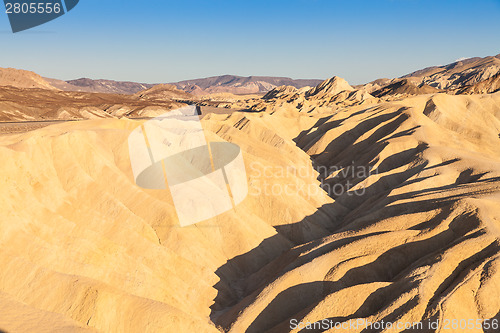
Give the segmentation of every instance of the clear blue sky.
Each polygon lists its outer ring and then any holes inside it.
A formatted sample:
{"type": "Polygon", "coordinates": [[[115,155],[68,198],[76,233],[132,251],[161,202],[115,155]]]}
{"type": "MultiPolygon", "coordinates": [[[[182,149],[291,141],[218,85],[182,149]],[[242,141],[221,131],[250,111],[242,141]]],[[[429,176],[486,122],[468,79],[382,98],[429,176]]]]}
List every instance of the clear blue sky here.
{"type": "Polygon", "coordinates": [[[353,85],[384,77],[396,77],[427,66],[445,64],[463,57],[495,55],[500,53],[500,0],[365,0],[286,0],[199,0],[185,1],[153,0],[143,1],[113,0],[80,0],[80,4],[65,16],[34,29],[16,34],[11,33],[4,7],[0,4],[0,67],[12,67],[32,70],[44,76],[66,79],[85,77],[158,83],[226,74],[284,76],[295,78],[326,78],[336,75],[346,78],[353,85]]]}

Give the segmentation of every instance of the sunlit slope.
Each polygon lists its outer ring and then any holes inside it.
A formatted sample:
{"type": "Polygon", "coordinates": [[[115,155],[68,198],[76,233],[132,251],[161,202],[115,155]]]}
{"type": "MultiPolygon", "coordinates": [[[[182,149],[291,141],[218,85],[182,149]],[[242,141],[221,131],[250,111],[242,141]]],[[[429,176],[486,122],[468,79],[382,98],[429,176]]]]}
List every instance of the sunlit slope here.
{"type": "MultiPolygon", "coordinates": [[[[289,332],[291,318],[313,323],[325,319],[341,322],[361,318],[371,322],[384,321],[418,322],[439,319],[499,319],[500,307],[499,243],[500,231],[500,94],[476,96],[451,96],[440,94],[421,96],[397,102],[347,109],[322,119],[307,132],[303,132],[296,140],[299,146],[309,153],[317,167],[325,166],[341,171],[332,175],[324,175],[323,185],[354,184],[348,193],[332,194],[336,202],[325,206],[332,218],[327,228],[332,234],[294,248],[239,284],[239,288],[245,291],[234,306],[216,319],[218,324],[232,332],[289,332]],[[343,171],[353,167],[374,170],[368,179],[343,171]]],[[[362,332],[361,327],[351,332],[362,332]]]]}
{"type": "Polygon", "coordinates": [[[0,308],[10,308],[0,316],[0,330],[30,332],[32,323],[39,322],[41,331],[56,327],[62,331],[137,332],[289,332],[290,318],[312,322],[328,318],[338,322],[362,317],[372,321],[422,321],[438,318],[498,318],[500,313],[498,268],[500,207],[500,93],[485,95],[457,96],[443,94],[423,95],[398,101],[333,109],[318,107],[312,115],[286,104],[267,113],[239,112],[206,116],[202,122],[209,140],[225,140],[238,144],[243,150],[250,194],[236,209],[196,225],[180,229],[169,191],[144,190],[135,185],[130,166],[127,137],[141,122],[127,120],[105,119],[62,124],[23,134],[0,137],[0,175],[1,204],[0,308]],[[319,189],[339,184],[348,191],[329,193],[319,189]],[[368,175],[342,172],[354,167],[372,171],[368,175]],[[25,326],[19,324],[19,317],[30,317],[25,326]],[[317,174],[312,167],[334,172],[317,174]]]}
{"type": "MultiPolygon", "coordinates": [[[[252,194],[235,210],[191,227],[180,228],[169,191],[145,190],[135,186],[130,166],[127,140],[129,133],[141,123],[128,120],[98,120],[63,124],[20,135],[0,137],[2,160],[0,185],[2,218],[0,222],[1,236],[0,304],[16,304],[20,311],[1,312],[0,329],[29,332],[29,325],[22,326],[18,319],[26,313],[45,330],[58,327],[71,327],[70,331],[86,327],[103,332],[213,332],[217,330],[210,320],[211,308],[220,289],[233,293],[228,281],[254,272],[297,242],[327,234],[323,225],[329,220],[326,214],[302,227],[290,231],[290,238],[278,234],[272,225],[293,223],[301,220],[332,200],[321,191],[313,198],[292,193],[284,196],[262,193],[255,195],[255,185],[263,180],[263,167],[295,165],[311,170],[309,156],[294,145],[292,140],[281,136],[266,126],[266,121],[255,115],[234,114],[206,121],[207,136],[214,140],[226,139],[239,144],[243,150],[252,194]],[[249,252],[271,236],[274,242],[254,252],[256,257],[224,268],[218,275],[229,277],[222,280],[214,273],[230,259],[249,252]]],[[[289,174],[280,182],[319,186],[315,173],[311,172],[302,177],[289,174]]],[[[293,119],[297,126],[311,126],[314,120],[293,119]]]]}

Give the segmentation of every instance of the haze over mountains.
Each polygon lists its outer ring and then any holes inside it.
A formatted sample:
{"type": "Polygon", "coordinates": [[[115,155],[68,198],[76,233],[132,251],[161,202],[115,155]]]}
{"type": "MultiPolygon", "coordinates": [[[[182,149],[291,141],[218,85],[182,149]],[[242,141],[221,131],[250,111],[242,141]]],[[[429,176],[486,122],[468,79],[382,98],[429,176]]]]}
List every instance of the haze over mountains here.
{"type": "Polygon", "coordinates": [[[7,121],[55,119],[89,119],[97,117],[137,117],[154,116],[172,108],[188,103],[230,109],[246,109],[257,111],[291,104],[301,111],[327,107],[334,108],[372,104],[424,94],[443,92],[450,94],[465,94],[492,93],[499,90],[500,55],[493,57],[465,59],[445,66],[430,67],[395,79],[380,79],[363,85],[351,86],[342,78],[334,77],[325,81],[315,80],[293,80],[288,78],[223,76],[204,79],[185,81],[174,84],[158,85],[100,80],[83,79],[67,81],[43,78],[39,75],[29,71],[10,69],[0,69],[0,90],[1,101],[0,119],[7,121]],[[243,92],[260,94],[266,92],[262,98],[258,95],[238,95],[243,92]]]}
{"type": "MultiPolygon", "coordinates": [[[[393,84],[398,84],[393,88],[387,90],[392,90],[403,83],[397,83],[402,80],[406,80],[404,90],[416,90],[410,86],[418,88],[427,86],[450,91],[467,86],[471,86],[495,76],[500,70],[500,55],[481,58],[477,57],[462,60],[443,66],[435,66],[416,71],[400,78],[388,79],[379,79],[366,84],[357,86],[370,93],[393,84]]],[[[312,79],[294,79],[279,77],[273,77],[255,76],[245,77],[230,75],[224,75],[208,78],[180,81],[171,84],[184,91],[196,96],[220,93],[230,93],[238,95],[251,94],[264,94],[280,86],[290,86],[298,89],[309,86],[314,87],[320,84],[324,80],[312,79]]],[[[156,84],[106,80],[96,80],[85,78],[65,81],[42,77],[32,72],[10,69],[0,69],[0,85],[11,85],[22,88],[56,89],[66,91],[90,92],[120,94],[135,94],[143,90],[152,88],[156,84]]],[[[422,92],[429,93],[430,89],[426,88],[422,92]]],[[[380,95],[383,91],[379,91],[376,95],[380,95]]]]}
{"type": "MultiPolygon", "coordinates": [[[[44,78],[35,73],[23,70],[18,70],[10,68],[0,68],[0,86],[5,85],[10,85],[21,88],[29,88],[56,89],[66,91],[89,92],[119,94],[134,94],[144,90],[152,88],[155,84],[108,80],[102,79],[95,80],[87,78],[83,78],[65,81],[51,78],[44,78]]],[[[306,86],[314,86],[322,82],[322,80],[307,80],[301,79],[295,80],[290,78],[274,77],[265,77],[257,76],[245,77],[230,75],[223,75],[214,77],[176,82],[171,84],[182,90],[195,95],[203,95],[215,93],[254,94],[260,94],[265,93],[278,86],[284,85],[288,85],[300,88],[306,86]]]]}
{"type": "Polygon", "coordinates": [[[145,89],[148,89],[154,86],[154,84],[145,84],[133,82],[106,80],[103,79],[95,80],[84,78],[73,80],[64,81],[55,79],[46,78],[47,82],[56,88],[65,91],[95,92],[100,93],[125,94],[133,94],[145,89]]]}
{"type": "MultiPolygon", "coordinates": [[[[311,86],[319,84],[323,80],[309,80],[274,77],[261,77],[257,76],[245,77],[230,75],[221,76],[170,83],[180,89],[194,95],[203,95],[215,93],[256,94],[265,93],[278,86],[284,85],[288,85],[300,88],[306,86],[311,86]]],[[[86,78],[66,81],[51,79],[46,79],[48,83],[56,88],[67,91],[77,91],[124,94],[134,94],[142,90],[152,88],[154,84],[106,80],[94,80],[86,78]]]]}
{"type": "Polygon", "coordinates": [[[308,86],[315,86],[321,83],[324,80],[290,79],[292,78],[255,76],[245,77],[230,75],[225,75],[209,78],[183,81],[175,83],[172,83],[180,89],[197,95],[216,93],[250,94],[265,93],[279,86],[292,86],[296,88],[300,88],[308,86]]]}
{"type": "MultiPolygon", "coordinates": [[[[0,126],[7,121],[74,120],[31,131],[6,131],[0,134],[1,245],[0,258],[0,332],[163,332],[300,333],[321,331],[289,327],[292,320],[315,323],[326,319],[338,324],[360,319],[371,322],[423,322],[448,319],[500,320],[500,102],[498,56],[472,59],[416,72],[403,78],[383,79],[354,87],[337,75],[311,86],[278,85],[280,80],[259,87],[259,81],[228,78],[190,84],[203,90],[216,89],[217,94],[199,96],[174,85],[137,86],[109,81],[54,82],[27,71],[0,69],[0,126]],[[127,136],[148,119],[187,104],[217,107],[223,114],[207,113],[201,121],[208,141],[229,141],[242,148],[250,195],[235,209],[191,227],[181,228],[169,191],[142,189],[134,183],[127,136]],[[270,90],[264,95],[241,96],[217,90],[225,85],[230,89],[241,86],[270,90]],[[63,91],[80,86],[90,91],[63,91]],[[136,93],[115,93],[138,89],[136,93]]],[[[478,329],[474,332],[495,333],[497,329],[478,329]]],[[[393,328],[382,333],[408,331],[393,328]]],[[[370,332],[362,327],[349,332],[370,332]]]]}

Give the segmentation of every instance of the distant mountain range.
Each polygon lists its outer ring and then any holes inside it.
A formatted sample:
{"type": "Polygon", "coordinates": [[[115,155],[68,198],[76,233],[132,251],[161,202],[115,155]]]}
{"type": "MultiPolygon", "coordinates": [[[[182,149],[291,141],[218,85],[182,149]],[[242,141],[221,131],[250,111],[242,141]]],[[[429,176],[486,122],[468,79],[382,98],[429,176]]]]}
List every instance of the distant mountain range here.
{"type": "MultiPolygon", "coordinates": [[[[11,86],[19,88],[36,88],[53,90],[131,95],[146,91],[149,97],[154,96],[185,93],[197,96],[220,93],[229,93],[237,95],[259,94],[263,95],[281,86],[287,86],[299,89],[306,87],[315,87],[321,84],[324,80],[314,79],[294,79],[283,77],[251,76],[247,77],[227,75],[169,83],[168,86],[161,85],[159,89],[149,90],[158,85],[143,83],[83,78],[65,81],[49,78],[44,78],[33,72],[8,68],[0,68],[0,86],[11,86]]],[[[500,73],[500,54],[482,58],[477,57],[462,60],[443,66],[434,66],[422,69],[398,78],[390,79],[379,79],[363,85],[354,86],[355,89],[360,89],[377,97],[381,97],[389,95],[410,95],[430,93],[440,90],[456,93],[467,93],[483,91],[491,92],[497,90],[498,80],[496,76],[500,73]],[[482,85],[474,89],[473,86],[480,83],[482,85]]]]}
{"type": "Polygon", "coordinates": [[[323,80],[313,79],[294,79],[283,77],[275,77],[255,76],[245,77],[230,75],[224,75],[200,79],[190,80],[173,83],[177,88],[196,95],[216,93],[251,94],[264,94],[279,86],[292,86],[296,88],[302,88],[308,86],[313,87],[323,82],[323,80]]]}
{"type": "MultiPolygon", "coordinates": [[[[66,91],[86,92],[120,94],[132,95],[144,90],[152,88],[158,84],[141,83],[126,81],[116,81],[112,80],[83,78],[65,81],[51,78],[46,78],[30,71],[20,70],[9,68],[0,68],[0,86],[4,85],[8,85],[19,88],[33,88],[50,89],[66,91]]],[[[264,94],[279,86],[285,85],[300,88],[307,86],[316,86],[324,80],[314,79],[294,79],[282,77],[271,77],[255,76],[245,77],[230,75],[219,76],[171,83],[168,83],[179,89],[194,95],[203,95],[215,93],[252,94],[264,94]]]]}
{"type": "Polygon", "coordinates": [[[95,80],[87,78],[82,78],[74,80],[64,81],[55,79],[45,78],[46,81],[54,87],[61,90],[66,91],[93,92],[101,93],[124,94],[130,95],[146,89],[152,88],[155,84],[146,84],[134,82],[106,80],[103,79],[95,80]]]}
{"type": "MultiPolygon", "coordinates": [[[[269,77],[255,76],[245,77],[230,75],[212,77],[171,83],[179,89],[194,95],[203,95],[215,93],[254,94],[264,94],[278,86],[286,85],[301,88],[307,86],[316,86],[324,80],[310,79],[294,79],[282,77],[269,77]]],[[[156,84],[150,84],[124,81],[102,80],[95,80],[87,78],[65,81],[47,78],[44,79],[55,88],[66,91],[97,92],[104,93],[127,94],[134,94],[140,91],[152,88],[156,84]]]]}

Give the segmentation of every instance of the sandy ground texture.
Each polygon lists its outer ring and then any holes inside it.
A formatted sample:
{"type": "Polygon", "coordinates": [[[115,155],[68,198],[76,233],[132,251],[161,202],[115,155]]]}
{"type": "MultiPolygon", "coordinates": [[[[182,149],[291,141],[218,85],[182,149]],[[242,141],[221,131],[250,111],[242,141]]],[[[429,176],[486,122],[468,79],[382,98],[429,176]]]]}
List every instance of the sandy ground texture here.
{"type": "MultiPolygon", "coordinates": [[[[33,131],[0,136],[1,171],[0,234],[0,330],[11,332],[256,332],[314,332],[290,327],[291,320],[313,323],[325,319],[340,323],[355,319],[375,321],[429,322],[439,319],[500,319],[500,209],[500,94],[460,96],[439,93],[380,103],[355,105],[343,108],[298,112],[296,106],[284,104],[270,112],[240,112],[206,115],[202,122],[209,141],[227,140],[242,147],[249,187],[249,197],[233,210],[193,226],[180,228],[169,191],[141,189],[134,184],[126,137],[144,121],[123,119],[99,119],[57,124],[33,131]],[[345,191],[325,192],[339,183],[345,191]],[[371,172],[351,173],[352,168],[371,172]]],[[[360,328],[330,332],[368,332],[360,328]]],[[[492,330],[475,329],[470,332],[497,332],[492,330]]],[[[427,332],[445,332],[443,326],[427,332]]]]}

